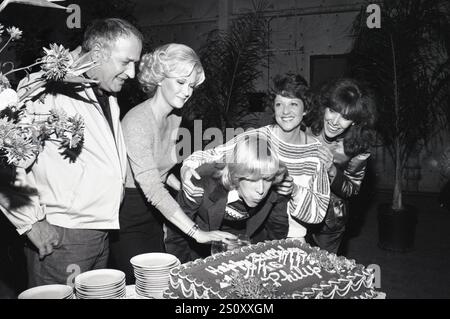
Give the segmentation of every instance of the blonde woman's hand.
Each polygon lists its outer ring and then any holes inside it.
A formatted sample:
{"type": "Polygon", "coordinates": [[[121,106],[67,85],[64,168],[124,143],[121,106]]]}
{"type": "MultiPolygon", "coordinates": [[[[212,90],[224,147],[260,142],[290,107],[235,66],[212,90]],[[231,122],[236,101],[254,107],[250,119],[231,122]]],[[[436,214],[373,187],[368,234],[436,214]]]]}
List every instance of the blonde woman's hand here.
{"type": "Polygon", "coordinates": [[[283,181],[276,186],[276,191],[278,194],[286,196],[291,195],[294,189],[294,184],[293,177],[286,175],[283,181]]]}
{"type": "Polygon", "coordinates": [[[205,232],[207,231],[198,230],[196,234],[195,235],[195,240],[199,243],[208,243],[214,241],[220,241],[228,244],[232,242],[233,240],[237,240],[237,236],[233,235],[233,234],[221,231],[213,231],[205,232]]]}
{"type": "Polygon", "coordinates": [[[199,197],[203,196],[204,190],[203,188],[195,186],[192,182],[191,179],[192,175],[195,179],[199,180],[201,179],[200,175],[196,172],[196,170],[187,166],[183,166],[180,171],[182,187],[183,191],[184,190],[191,196],[195,197],[199,197]]]}

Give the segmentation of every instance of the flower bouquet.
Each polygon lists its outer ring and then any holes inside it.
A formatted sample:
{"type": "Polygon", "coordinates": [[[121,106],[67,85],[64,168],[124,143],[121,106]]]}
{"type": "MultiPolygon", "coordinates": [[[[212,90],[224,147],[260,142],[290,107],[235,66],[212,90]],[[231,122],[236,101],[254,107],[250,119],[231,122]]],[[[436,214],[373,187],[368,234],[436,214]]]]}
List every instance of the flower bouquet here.
{"type": "MultiPolygon", "coordinates": [[[[95,66],[94,62],[87,61],[88,56],[86,54],[75,60],[74,57],[78,52],[71,53],[62,46],[51,44],[49,48],[44,48],[44,56],[31,65],[23,68],[14,69],[12,62],[3,63],[13,66],[7,73],[0,72],[0,165],[4,163],[19,166],[28,160],[37,156],[46,140],[53,139],[59,140],[63,146],[69,150],[78,148],[83,139],[84,122],[80,116],[69,116],[61,109],[53,109],[47,114],[33,114],[44,120],[38,121],[34,120],[30,122],[27,117],[25,105],[27,101],[45,94],[45,86],[52,82],[60,82],[80,84],[94,82],[82,76],[84,72],[95,66]],[[12,89],[7,76],[15,72],[22,71],[28,72],[31,68],[39,65],[41,69],[39,77],[23,86],[19,95],[16,90],[12,89]]],[[[9,38],[5,45],[0,49],[0,53],[11,42],[21,37],[21,31],[14,27],[6,29],[9,34],[9,38]]],[[[0,24],[0,37],[3,32],[3,28],[0,24]]]]}
{"type": "MultiPolygon", "coordinates": [[[[16,68],[12,61],[2,61],[2,52],[10,45],[22,37],[22,31],[15,26],[5,27],[0,24],[0,208],[9,209],[26,204],[30,196],[36,193],[36,190],[25,187],[24,178],[25,170],[35,159],[45,146],[45,141],[51,140],[60,142],[63,156],[68,156],[74,161],[73,154],[79,154],[83,143],[84,129],[84,122],[80,115],[70,116],[61,108],[56,108],[45,114],[29,114],[25,104],[32,99],[44,99],[46,92],[46,85],[57,82],[78,85],[96,82],[83,77],[85,72],[96,66],[94,62],[90,61],[89,54],[81,55],[81,48],[71,52],[60,45],[52,44],[43,50],[43,56],[27,67],[16,68]],[[23,72],[28,76],[33,69],[40,67],[39,77],[30,80],[18,90],[13,88],[8,77],[17,72],[23,72]]],[[[0,13],[9,3],[18,3],[46,7],[65,9],[64,7],[51,3],[63,0],[4,0],[0,5],[0,13]]]]}

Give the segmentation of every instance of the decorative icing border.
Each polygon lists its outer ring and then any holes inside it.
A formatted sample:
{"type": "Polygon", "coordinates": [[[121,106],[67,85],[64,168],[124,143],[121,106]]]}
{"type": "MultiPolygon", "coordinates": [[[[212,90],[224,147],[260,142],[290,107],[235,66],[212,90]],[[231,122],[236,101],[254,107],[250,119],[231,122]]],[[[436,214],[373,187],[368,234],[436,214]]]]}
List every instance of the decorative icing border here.
{"type": "MultiPolygon", "coordinates": [[[[295,238],[290,238],[286,239],[262,242],[249,246],[245,246],[237,250],[229,251],[213,255],[203,259],[200,258],[184,264],[172,269],[170,273],[170,288],[165,294],[166,298],[174,299],[180,297],[176,294],[182,292],[182,298],[207,299],[225,299],[228,297],[220,291],[215,290],[204,282],[184,272],[187,269],[212,262],[218,259],[227,259],[235,255],[243,253],[250,253],[261,248],[272,248],[272,246],[294,243],[299,247],[326,254],[327,258],[335,257],[335,255],[303,242],[295,238]]],[[[280,299],[288,298],[291,299],[323,299],[342,298],[347,295],[350,291],[357,292],[363,286],[369,290],[358,296],[354,296],[351,298],[372,299],[376,294],[373,288],[373,283],[374,275],[372,269],[367,269],[362,265],[356,264],[354,260],[346,258],[342,256],[343,260],[354,264],[355,274],[349,274],[344,278],[338,278],[322,282],[318,285],[295,292],[289,295],[281,295],[280,299]]]]}

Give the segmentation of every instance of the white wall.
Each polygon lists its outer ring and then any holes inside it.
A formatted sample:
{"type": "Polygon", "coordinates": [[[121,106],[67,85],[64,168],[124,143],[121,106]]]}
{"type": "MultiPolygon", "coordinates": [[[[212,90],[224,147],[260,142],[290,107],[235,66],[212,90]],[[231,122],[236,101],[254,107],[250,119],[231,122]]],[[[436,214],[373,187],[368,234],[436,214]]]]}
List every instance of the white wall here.
{"type": "MultiPolygon", "coordinates": [[[[352,45],[350,34],[351,25],[362,6],[362,1],[354,0],[271,0],[265,13],[270,22],[270,41],[268,49],[273,55],[273,59],[268,68],[263,70],[263,76],[257,83],[257,90],[267,90],[270,86],[272,77],[278,73],[292,72],[303,74],[306,79],[310,81],[310,56],[315,55],[335,55],[348,53],[352,45]]],[[[206,33],[214,29],[222,28],[240,14],[250,11],[252,7],[252,1],[246,0],[151,0],[137,0],[136,14],[141,24],[145,26],[146,37],[150,39],[153,46],[170,42],[182,42],[197,50],[205,40],[206,33]]],[[[404,174],[413,177],[415,173],[419,173],[420,180],[407,179],[407,190],[434,192],[438,191],[444,182],[433,160],[438,159],[444,148],[450,146],[450,137],[448,133],[441,140],[437,139],[429,146],[430,152],[424,151],[411,161],[411,166],[421,166],[420,170],[411,169],[404,174]]],[[[373,151],[372,162],[378,188],[392,188],[393,166],[389,156],[380,148],[373,151]]]]}
{"type": "MultiPolygon", "coordinates": [[[[258,82],[258,90],[266,90],[271,82],[273,75],[290,71],[303,74],[308,81],[310,74],[309,60],[311,55],[338,54],[346,53],[350,50],[352,42],[349,33],[351,24],[360,7],[361,1],[351,0],[326,0],[278,0],[268,2],[268,8],[266,14],[269,20],[270,34],[270,50],[273,55],[273,59],[268,69],[263,70],[264,77],[258,82]]],[[[185,0],[153,1],[137,0],[136,15],[141,25],[145,26],[146,37],[151,40],[153,46],[171,42],[182,42],[197,50],[204,41],[206,33],[223,25],[223,21],[229,21],[240,14],[250,11],[252,7],[252,1],[246,0],[185,0]]]]}

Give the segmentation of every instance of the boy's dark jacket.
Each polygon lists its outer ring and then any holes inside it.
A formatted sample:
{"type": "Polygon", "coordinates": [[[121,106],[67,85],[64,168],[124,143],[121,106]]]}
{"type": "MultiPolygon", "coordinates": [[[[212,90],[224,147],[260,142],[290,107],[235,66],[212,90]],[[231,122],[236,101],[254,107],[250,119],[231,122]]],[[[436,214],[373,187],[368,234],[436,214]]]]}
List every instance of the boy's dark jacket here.
{"type": "MultiPolygon", "coordinates": [[[[205,164],[196,169],[201,177],[200,181],[192,177],[193,184],[204,189],[203,197],[194,198],[197,202],[192,202],[183,191],[179,192],[177,200],[184,212],[205,231],[220,230],[223,222],[227,200],[228,192],[222,185],[219,178],[217,178],[219,171],[223,168],[223,164],[205,164]]],[[[251,212],[251,217],[246,220],[246,232],[252,243],[268,240],[281,239],[286,238],[288,231],[288,225],[287,206],[288,198],[277,193],[273,187],[272,187],[266,196],[258,206],[254,208],[257,212],[251,212]]],[[[180,231],[173,225],[169,225],[165,242],[167,252],[175,255],[183,262],[208,256],[210,252],[210,244],[197,244],[194,239],[189,238],[180,231]]]]}

